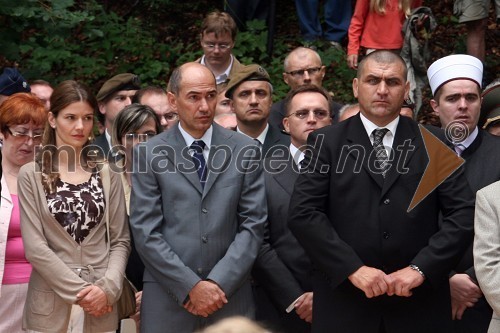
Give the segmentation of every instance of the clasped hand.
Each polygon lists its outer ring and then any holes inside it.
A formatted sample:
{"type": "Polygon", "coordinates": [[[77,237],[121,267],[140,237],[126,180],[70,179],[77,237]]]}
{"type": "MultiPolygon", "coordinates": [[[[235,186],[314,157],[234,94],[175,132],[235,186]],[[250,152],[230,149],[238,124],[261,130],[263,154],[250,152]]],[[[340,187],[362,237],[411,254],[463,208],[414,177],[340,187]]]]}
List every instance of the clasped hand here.
{"type": "Polygon", "coordinates": [[[107,304],[107,297],[103,290],[97,286],[92,285],[85,288],[76,295],[77,301],[75,303],[82,307],[84,311],[93,316],[99,317],[112,311],[113,307],[107,304]]]}
{"type": "Polygon", "coordinates": [[[363,291],[367,298],[371,298],[386,294],[389,296],[397,295],[395,296],[409,297],[413,294],[411,290],[421,285],[425,281],[422,275],[409,267],[396,271],[390,274],[386,274],[382,271],[378,269],[366,266],[362,266],[355,272],[349,276],[349,279],[353,285],[363,291]]]}
{"type": "Polygon", "coordinates": [[[206,317],[223,307],[228,301],[222,289],[213,281],[200,281],[193,287],[189,293],[189,300],[184,304],[184,308],[189,312],[195,315],[206,317]]]}

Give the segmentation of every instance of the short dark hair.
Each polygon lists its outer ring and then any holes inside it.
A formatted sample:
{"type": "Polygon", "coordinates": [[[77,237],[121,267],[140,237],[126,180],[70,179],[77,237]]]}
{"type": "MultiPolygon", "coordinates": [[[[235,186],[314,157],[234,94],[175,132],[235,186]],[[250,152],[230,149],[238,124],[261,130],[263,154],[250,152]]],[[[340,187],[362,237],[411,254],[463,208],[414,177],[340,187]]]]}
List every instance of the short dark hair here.
{"type": "Polygon", "coordinates": [[[289,115],[291,102],[295,96],[301,93],[305,93],[309,92],[314,93],[318,93],[324,96],[328,103],[328,111],[332,117],[331,111],[332,109],[332,100],[331,96],[327,90],[321,87],[313,85],[303,85],[289,91],[284,100],[284,106],[286,114],[289,115]]]}
{"type": "Polygon", "coordinates": [[[364,68],[365,64],[368,60],[372,60],[378,63],[386,64],[391,63],[398,62],[402,64],[404,69],[404,76],[406,80],[407,74],[407,67],[405,62],[401,56],[396,53],[392,51],[386,50],[377,50],[365,56],[358,65],[357,74],[357,78],[360,79],[361,74],[364,68]]]}
{"type": "Polygon", "coordinates": [[[111,131],[112,141],[113,146],[123,144],[121,140],[124,135],[128,133],[132,133],[136,131],[146,123],[149,119],[153,119],[155,122],[155,127],[157,134],[161,133],[163,130],[159,118],[150,106],[134,103],[127,106],[117,115],[111,131]]]}

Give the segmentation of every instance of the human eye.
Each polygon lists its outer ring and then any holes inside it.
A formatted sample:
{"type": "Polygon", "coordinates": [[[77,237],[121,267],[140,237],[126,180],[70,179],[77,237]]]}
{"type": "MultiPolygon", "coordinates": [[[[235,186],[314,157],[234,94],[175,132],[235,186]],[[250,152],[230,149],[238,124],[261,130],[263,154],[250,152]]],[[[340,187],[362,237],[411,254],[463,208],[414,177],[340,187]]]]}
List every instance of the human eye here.
{"type": "Polygon", "coordinates": [[[244,98],[248,97],[249,96],[249,92],[247,91],[243,91],[239,93],[238,96],[244,98]]]}
{"type": "Polygon", "coordinates": [[[219,44],[219,48],[225,50],[229,48],[231,46],[228,44],[219,44]]]}
{"type": "Polygon", "coordinates": [[[387,81],[387,85],[390,86],[398,86],[400,84],[400,80],[398,79],[388,79],[387,81]]]}
{"type": "Polygon", "coordinates": [[[213,93],[208,93],[207,95],[207,99],[211,99],[210,100],[217,98],[217,93],[215,92],[211,92],[213,93]]]}
{"type": "Polygon", "coordinates": [[[300,110],[295,113],[297,118],[302,119],[306,118],[306,117],[309,113],[309,111],[305,110],[300,110]]]}
{"type": "Polygon", "coordinates": [[[262,98],[264,98],[268,96],[267,92],[264,90],[257,90],[256,93],[256,95],[262,98]]]}
{"type": "Polygon", "coordinates": [[[311,68],[307,69],[308,74],[311,75],[315,74],[321,69],[317,67],[315,68],[311,68]]]}
{"type": "Polygon", "coordinates": [[[290,72],[291,75],[296,77],[303,76],[305,71],[306,70],[298,70],[290,72]]]}
{"type": "Polygon", "coordinates": [[[328,111],[324,110],[314,110],[314,115],[319,119],[323,119],[327,117],[328,113],[328,111]]]}
{"type": "Polygon", "coordinates": [[[188,98],[189,101],[195,102],[199,100],[199,97],[196,95],[189,95],[188,98]]]}
{"type": "Polygon", "coordinates": [[[478,100],[479,99],[478,95],[474,94],[467,94],[466,96],[466,100],[470,102],[474,102],[478,100]]]}
{"type": "Polygon", "coordinates": [[[450,102],[456,102],[458,100],[458,96],[456,95],[449,95],[451,96],[447,96],[445,99],[445,101],[450,102]]]}

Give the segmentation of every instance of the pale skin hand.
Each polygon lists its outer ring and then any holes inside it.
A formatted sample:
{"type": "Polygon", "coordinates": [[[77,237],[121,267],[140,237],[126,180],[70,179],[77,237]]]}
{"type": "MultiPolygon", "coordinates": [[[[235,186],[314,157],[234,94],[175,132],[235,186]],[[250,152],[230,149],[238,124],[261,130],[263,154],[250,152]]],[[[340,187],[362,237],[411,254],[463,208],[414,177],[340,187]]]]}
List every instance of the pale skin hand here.
{"type": "Polygon", "coordinates": [[[225,294],[215,282],[211,281],[200,281],[193,287],[189,293],[189,301],[183,306],[186,310],[195,315],[206,317],[220,309],[228,302],[225,294]]]}
{"type": "Polygon", "coordinates": [[[414,270],[409,267],[405,267],[388,275],[388,277],[392,279],[392,282],[389,286],[387,292],[389,296],[395,295],[397,296],[410,297],[412,294],[411,290],[421,285],[424,281],[424,277],[418,272],[414,270]]]}
{"type": "Polygon", "coordinates": [[[108,302],[107,297],[103,290],[97,286],[92,285],[85,288],[76,295],[77,300],[76,304],[80,305],[84,311],[93,316],[98,317],[103,315],[112,311],[113,307],[107,305],[108,302]]]}
{"type": "Polygon", "coordinates": [[[358,65],[358,56],[357,54],[347,55],[347,63],[349,68],[353,69],[357,69],[358,65]]]}
{"type": "Polygon", "coordinates": [[[309,323],[312,323],[312,319],[313,311],[312,313],[313,303],[313,292],[306,292],[299,298],[295,305],[295,310],[298,316],[303,320],[309,323]]]}
{"type": "Polygon", "coordinates": [[[392,282],[392,278],[384,273],[384,272],[378,269],[366,266],[362,266],[356,271],[348,277],[348,278],[353,285],[364,292],[367,298],[371,298],[385,294],[388,288],[388,283],[391,284],[392,282]]]}
{"type": "Polygon", "coordinates": [[[456,319],[461,320],[464,312],[468,307],[472,307],[477,302],[480,297],[482,297],[482,293],[479,287],[472,280],[467,274],[455,274],[449,279],[452,304],[452,319],[455,320],[456,319]]]}

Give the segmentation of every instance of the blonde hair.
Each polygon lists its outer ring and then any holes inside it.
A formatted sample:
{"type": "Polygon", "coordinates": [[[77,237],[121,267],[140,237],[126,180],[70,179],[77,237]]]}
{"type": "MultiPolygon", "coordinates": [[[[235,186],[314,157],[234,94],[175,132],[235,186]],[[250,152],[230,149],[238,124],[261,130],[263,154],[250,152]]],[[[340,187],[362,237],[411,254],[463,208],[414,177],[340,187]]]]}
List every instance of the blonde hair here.
{"type": "MultiPolygon", "coordinates": [[[[387,1],[388,0],[370,0],[370,11],[374,12],[381,15],[384,15],[386,11],[387,1]]],[[[398,9],[403,12],[405,16],[409,16],[411,12],[411,8],[412,0],[398,0],[398,9]]]]}

